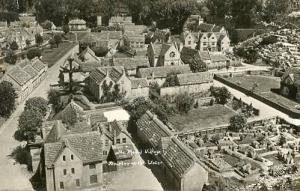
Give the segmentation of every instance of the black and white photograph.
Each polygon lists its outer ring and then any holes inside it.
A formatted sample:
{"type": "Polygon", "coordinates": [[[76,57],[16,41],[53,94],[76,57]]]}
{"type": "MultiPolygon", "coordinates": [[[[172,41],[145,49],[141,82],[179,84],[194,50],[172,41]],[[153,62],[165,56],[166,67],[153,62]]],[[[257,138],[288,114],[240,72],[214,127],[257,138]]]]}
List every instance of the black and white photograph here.
{"type": "Polygon", "coordinates": [[[300,191],[300,0],[0,0],[0,191],[300,191]]]}

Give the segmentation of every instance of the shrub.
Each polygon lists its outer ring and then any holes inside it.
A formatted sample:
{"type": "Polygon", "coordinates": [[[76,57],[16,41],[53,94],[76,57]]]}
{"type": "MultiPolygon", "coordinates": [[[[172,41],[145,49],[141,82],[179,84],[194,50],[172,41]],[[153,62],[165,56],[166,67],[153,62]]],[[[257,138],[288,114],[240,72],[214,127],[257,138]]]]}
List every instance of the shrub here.
{"type": "Polygon", "coordinates": [[[38,48],[32,48],[28,50],[27,53],[27,58],[31,60],[32,59],[36,57],[40,57],[41,55],[41,50],[38,48]]]}

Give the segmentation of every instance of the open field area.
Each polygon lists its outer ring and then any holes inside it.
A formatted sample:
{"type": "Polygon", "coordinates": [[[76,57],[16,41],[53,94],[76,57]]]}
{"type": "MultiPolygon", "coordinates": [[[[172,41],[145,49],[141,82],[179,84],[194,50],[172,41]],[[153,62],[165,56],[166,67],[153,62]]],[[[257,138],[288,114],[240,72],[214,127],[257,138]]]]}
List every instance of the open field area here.
{"type": "Polygon", "coordinates": [[[280,88],[280,78],[270,77],[254,75],[250,76],[251,75],[247,75],[243,76],[238,76],[230,78],[226,78],[226,80],[230,81],[246,89],[251,90],[254,85],[256,84],[255,92],[261,93],[262,92],[268,92],[272,89],[276,89],[280,88]]]}
{"type": "Polygon", "coordinates": [[[226,124],[228,124],[231,117],[235,114],[234,111],[222,105],[213,105],[215,106],[204,107],[197,109],[192,110],[186,115],[176,115],[170,118],[170,123],[174,125],[175,128],[179,131],[187,131],[195,129],[205,129],[214,127],[226,124]]]}
{"type": "Polygon", "coordinates": [[[233,87],[240,90],[247,94],[250,93],[251,90],[256,82],[257,85],[253,92],[255,97],[260,97],[270,105],[277,108],[280,107],[284,108],[296,114],[300,114],[300,111],[295,108],[295,106],[299,104],[295,101],[287,98],[279,94],[272,91],[270,90],[273,89],[277,89],[277,91],[280,87],[280,79],[278,78],[263,76],[251,75],[253,76],[247,75],[243,76],[238,76],[230,78],[226,78],[222,77],[222,79],[228,82],[233,84],[233,86],[239,86],[237,87],[233,87]],[[245,91],[250,91],[248,92],[245,91]]]}

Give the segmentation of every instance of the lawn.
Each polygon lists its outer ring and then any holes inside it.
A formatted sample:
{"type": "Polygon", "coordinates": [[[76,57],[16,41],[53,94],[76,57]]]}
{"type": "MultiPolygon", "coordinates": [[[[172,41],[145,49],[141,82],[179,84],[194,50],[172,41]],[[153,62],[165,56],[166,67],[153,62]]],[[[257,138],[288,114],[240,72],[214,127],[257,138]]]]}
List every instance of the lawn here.
{"type": "Polygon", "coordinates": [[[272,89],[279,89],[280,87],[280,78],[263,76],[255,75],[247,75],[243,76],[238,76],[230,78],[227,78],[225,79],[236,84],[246,89],[251,90],[255,83],[258,86],[255,88],[255,92],[260,92],[258,93],[264,92],[268,92],[272,89]]]}
{"type": "Polygon", "coordinates": [[[57,48],[49,49],[51,48],[45,48],[42,53],[42,60],[47,63],[50,68],[52,66],[61,58],[72,48],[77,45],[74,43],[68,42],[64,42],[58,45],[60,46],[57,48]]]}
{"type": "Polygon", "coordinates": [[[229,124],[230,119],[235,113],[234,111],[222,105],[219,105],[215,104],[217,105],[206,107],[202,107],[198,109],[191,110],[187,115],[180,115],[178,114],[174,116],[169,119],[170,122],[174,127],[175,128],[180,131],[188,131],[197,129],[198,130],[206,129],[222,125],[229,124]]]}

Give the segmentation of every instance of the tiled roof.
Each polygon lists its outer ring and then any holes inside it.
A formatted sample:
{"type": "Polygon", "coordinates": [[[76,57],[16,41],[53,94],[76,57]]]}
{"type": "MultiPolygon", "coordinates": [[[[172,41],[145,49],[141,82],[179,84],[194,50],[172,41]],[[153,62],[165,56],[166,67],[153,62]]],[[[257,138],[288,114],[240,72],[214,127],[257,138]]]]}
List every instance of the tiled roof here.
{"type": "Polygon", "coordinates": [[[52,127],[49,133],[45,139],[45,143],[53,143],[59,141],[62,136],[66,134],[67,130],[60,120],[53,121],[54,124],[51,125],[52,127]]]}
{"type": "Polygon", "coordinates": [[[200,31],[203,32],[211,32],[213,29],[215,25],[213,24],[203,23],[202,22],[199,26],[200,31]]]}
{"type": "Polygon", "coordinates": [[[31,76],[31,78],[33,78],[37,76],[38,74],[38,72],[30,65],[28,65],[24,67],[23,70],[31,76]]]}
{"type": "Polygon", "coordinates": [[[85,25],[86,23],[87,22],[81,19],[75,19],[68,22],[70,23],[68,24],[75,25],[77,24],[78,26],[78,24],[85,25]]]}
{"type": "Polygon", "coordinates": [[[131,88],[134,89],[149,87],[149,85],[146,79],[142,78],[130,78],[131,84],[131,88]]]}
{"type": "MultiPolygon", "coordinates": [[[[89,55],[94,59],[92,61],[99,61],[99,60],[92,49],[89,48],[89,46],[79,54],[79,57],[85,60],[86,60],[87,55],[89,55]]],[[[88,60],[90,61],[92,60],[88,60]]]]}
{"type": "Polygon", "coordinates": [[[164,56],[166,52],[170,49],[172,45],[168,44],[163,44],[161,50],[161,51],[159,55],[160,56],[164,56]]]}
{"type": "Polygon", "coordinates": [[[36,58],[35,58],[31,60],[32,62],[32,66],[35,70],[39,72],[47,67],[40,59],[36,58]]]}
{"type": "Polygon", "coordinates": [[[196,161],[197,160],[195,155],[182,143],[175,137],[171,137],[171,139],[169,142],[168,146],[161,155],[160,155],[165,165],[179,178],[180,178],[193,166],[196,161]]]}
{"type": "Polygon", "coordinates": [[[28,65],[30,65],[30,60],[26,58],[26,59],[21,60],[18,64],[19,67],[23,68],[28,65]]]}
{"type": "Polygon", "coordinates": [[[137,34],[142,34],[145,30],[146,28],[147,30],[147,27],[143,25],[124,25],[124,29],[125,33],[128,32],[133,32],[137,34]]]}
{"type": "Polygon", "coordinates": [[[145,36],[144,35],[136,34],[125,34],[129,41],[132,42],[130,41],[137,42],[144,42],[145,40],[145,36]]]}
{"type": "Polygon", "coordinates": [[[127,70],[131,70],[136,69],[140,67],[148,67],[150,66],[149,61],[147,58],[148,57],[136,57],[132,58],[113,58],[113,65],[116,66],[122,66],[127,70]]]}
{"type": "Polygon", "coordinates": [[[117,82],[121,77],[123,75],[124,69],[123,67],[115,66],[111,67],[100,67],[95,70],[91,72],[90,77],[91,79],[95,80],[98,84],[102,82],[105,78],[107,74],[108,74],[111,79],[115,82],[117,82]]]}
{"type": "Polygon", "coordinates": [[[19,67],[17,66],[7,72],[7,75],[11,78],[21,86],[22,86],[32,78],[29,74],[24,71],[19,67]]]}
{"type": "Polygon", "coordinates": [[[89,163],[101,161],[103,160],[102,149],[102,141],[101,136],[99,132],[93,131],[95,132],[90,132],[78,134],[74,134],[68,135],[63,136],[59,142],[51,143],[47,143],[44,145],[45,159],[45,164],[47,167],[51,167],[55,162],[57,158],[63,149],[67,147],[72,151],[81,159],[84,164],[89,163]]]}
{"type": "Polygon", "coordinates": [[[166,125],[165,125],[153,114],[149,111],[147,111],[137,122],[137,127],[141,133],[145,136],[148,142],[155,148],[158,146],[160,141],[162,137],[168,137],[172,135],[172,134],[166,125]]]}
{"type": "Polygon", "coordinates": [[[99,122],[107,122],[107,118],[105,117],[103,112],[99,113],[93,113],[89,116],[91,125],[93,125],[99,122]]]}
{"type": "Polygon", "coordinates": [[[126,17],[114,16],[110,18],[109,21],[111,23],[127,23],[125,22],[131,23],[132,21],[132,17],[126,17]]]}
{"type": "Polygon", "coordinates": [[[154,52],[154,56],[157,57],[160,55],[163,45],[161,44],[154,44],[152,43],[148,46],[151,46],[148,48],[152,48],[154,52]]]}
{"type": "Polygon", "coordinates": [[[210,55],[211,54],[207,51],[200,51],[199,54],[200,52],[200,56],[203,61],[207,60],[211,60],[210,55]]]}
{"type": "Polygon", "coordinates": [[[152,73],[154,76],[154,78],[165,78],[168,74],[173,72],[178,73],[191,73],[191,71],[189,65],[184,65],[180,66],[168,66],[158,67],[144,68],[140,68],[139,70],[140,76],[138,77],[145,78],[152,78],[152,73]]]}
{"type": "Polygon", "coordinates": [[[83,73],[84,72],[91,72],[97,68],[102,66],[101,62],[100,61],[98,62],[90,62],[80,63],[79,66],[83,73]]]}
{"type": "Polygon", "coordinates": [[[213,80],[213,75],[209,72],[201,72],[197,73],[183,74],[178,74],[177,77],[180,85],[183,86],[183,85],[200,84],[210,82],[213,80]]]}

